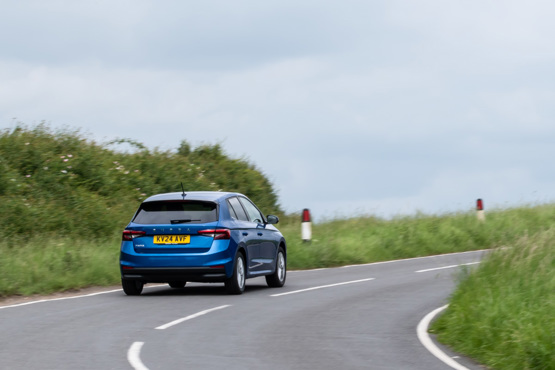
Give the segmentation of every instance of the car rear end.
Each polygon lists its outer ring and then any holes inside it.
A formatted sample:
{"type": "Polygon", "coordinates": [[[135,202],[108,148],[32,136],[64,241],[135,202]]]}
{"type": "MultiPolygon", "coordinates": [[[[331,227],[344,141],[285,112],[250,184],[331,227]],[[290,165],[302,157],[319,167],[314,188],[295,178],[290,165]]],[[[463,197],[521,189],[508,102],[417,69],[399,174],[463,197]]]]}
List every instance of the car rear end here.
{"type": "Polygon", "coordinates": [[[120,257],[120,264],[122,280],[145,283],[152,282],[200,281],[205,282],[222,282],[232,274],[236,246],[231,238],[230,230],[224,227],[219,220],[220,207],[219,200],[175,193],[171,193],[149,198],[142,203],[129,225],[123,230],[120,257]]]}

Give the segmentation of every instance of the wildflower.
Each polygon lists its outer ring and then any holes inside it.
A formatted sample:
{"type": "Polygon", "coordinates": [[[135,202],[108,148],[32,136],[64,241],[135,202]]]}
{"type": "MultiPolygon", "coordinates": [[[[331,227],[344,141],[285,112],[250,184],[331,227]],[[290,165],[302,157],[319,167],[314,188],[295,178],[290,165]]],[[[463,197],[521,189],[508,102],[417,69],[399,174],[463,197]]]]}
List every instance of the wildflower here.
{"type": "Polygon", "coordinates": [[[61,159],[64,159],[65,157],[65,155],[60,156],[61,159]]]}
{"type": "Polygon", "coordinates": [[[70,154],[67,155],[68,158],[72,158],[73,156],[70,154]]]}
{"type": "Polygon", "coordinates": [[[70,160],[66,158],[66,159],[63,160],[63,162],[67,162],[70,160]]]}
{"type": "Polygon", "coordinates": [[[125,175],[129,174],[129,171],[125,171],[124,174],[127,174],[125,175]]]}
{"type": "Polygon", "coordinates": [[[49,168],[50,167],[46,166],[42,168],[45,170],[48,170],[49,168]]]}
{"type": "Polygon", "coordinates": [[[24,177],[29,178],[32,176],[29,174],[24,177]]]}
{"type": "Polygon", "coordinates": [[[28,142],[26,142],[25,145],[30,145],[30,143],[28,142]]]}
{"type": "Polygon", "coordinates": [[[67,170],[61,170],[62,173],[67,174],[67,170]]]}
{"type": "Polygon", "coordinates": [[[67,166],[68,169],[71,169],[73,167],[71,166],[67,166]]]}
{"type": "Polygon", "coordinates": [[[134,170],[135,173],[138,173],[140,171],[138,170],[134,170]]]}

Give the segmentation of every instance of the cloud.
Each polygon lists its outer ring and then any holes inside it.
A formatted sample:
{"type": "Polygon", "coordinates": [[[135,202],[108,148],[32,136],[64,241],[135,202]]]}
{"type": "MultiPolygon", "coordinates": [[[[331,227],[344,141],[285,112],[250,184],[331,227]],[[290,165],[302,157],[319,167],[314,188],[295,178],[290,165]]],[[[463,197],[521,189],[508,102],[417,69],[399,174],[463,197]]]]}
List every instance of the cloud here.
{"type": "Polygon", "coordinates": [[[279,190],[282,203],[289,211],[310,206],[330,212],[360,208],[387,213],[416,210],[450,210],[465,205],[479,193],[485,198],[527,199],[534,186],[547,197],[553,196],[549,159],[555,155],[551,144],[555,139],[553,73],[555,27],[551,21],[555,7],[548,2],[465,2],[453,3],[394,1],[301,2],[285,1],[254,2],[248,0],[233,2],[129,2],[87,1],[77,4],[68,1],[11,3],[3,9],[5,21],[0,26],[0,76],[0,123],[11,126],[13,117],[30,124],[43,121],[83,128],[98,140],[128,137],[162,149],[177,148],[182,139],[194,144],[221,142],[230,156],[249,158],[271,178],[279,190]],[[470,178],[484,178],[475,188],[470,178]]]}

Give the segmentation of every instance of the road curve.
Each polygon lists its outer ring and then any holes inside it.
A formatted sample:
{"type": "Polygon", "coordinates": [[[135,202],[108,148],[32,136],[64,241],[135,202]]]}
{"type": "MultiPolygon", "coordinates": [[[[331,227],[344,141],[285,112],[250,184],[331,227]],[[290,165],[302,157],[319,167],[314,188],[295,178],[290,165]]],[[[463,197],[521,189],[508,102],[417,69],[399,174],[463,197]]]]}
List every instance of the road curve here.
{"type": "MultiPolygon", "coordinates": [[[[72,299],[52,300],[31,304],[0,307],[0,368],[13,369],[39,368],[44,369],[262,369],[451,369],[423,347],[417,336],[416,327],[428,313],[445,304],[455,285],[454,278],[462,266],[478,263],[485,252],[479,251],[337,268],[289,272],[286,287],[279,289],[267,288],[264,279],[248,280],[245,295],[229,296],[220,284],[191,284],[182,290],[162,286],[147,288],[140,297],[129,297],[119,290],[72,299]]],[[[481,368],[467,359],[457,358],[457,362],[469,369],[481,368]]],[[[456,355],[442,348],[450,358],[456,355]]]]}

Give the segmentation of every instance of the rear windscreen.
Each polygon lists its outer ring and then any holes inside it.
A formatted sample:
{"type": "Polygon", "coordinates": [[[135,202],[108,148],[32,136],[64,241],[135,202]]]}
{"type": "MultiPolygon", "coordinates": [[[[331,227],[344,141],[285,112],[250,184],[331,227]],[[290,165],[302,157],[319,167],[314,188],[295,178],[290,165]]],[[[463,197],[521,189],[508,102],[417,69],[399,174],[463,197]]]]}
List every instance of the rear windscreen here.
{"type": "Polygon", "coordinates": [[[153,202],[146,202],[141,205],[133,221],[134,223],[143,224],[177,224],[200,223],[204,223],[217,221],[217,208],[216,203],[199,201],[155,201],[153,202]]]}

